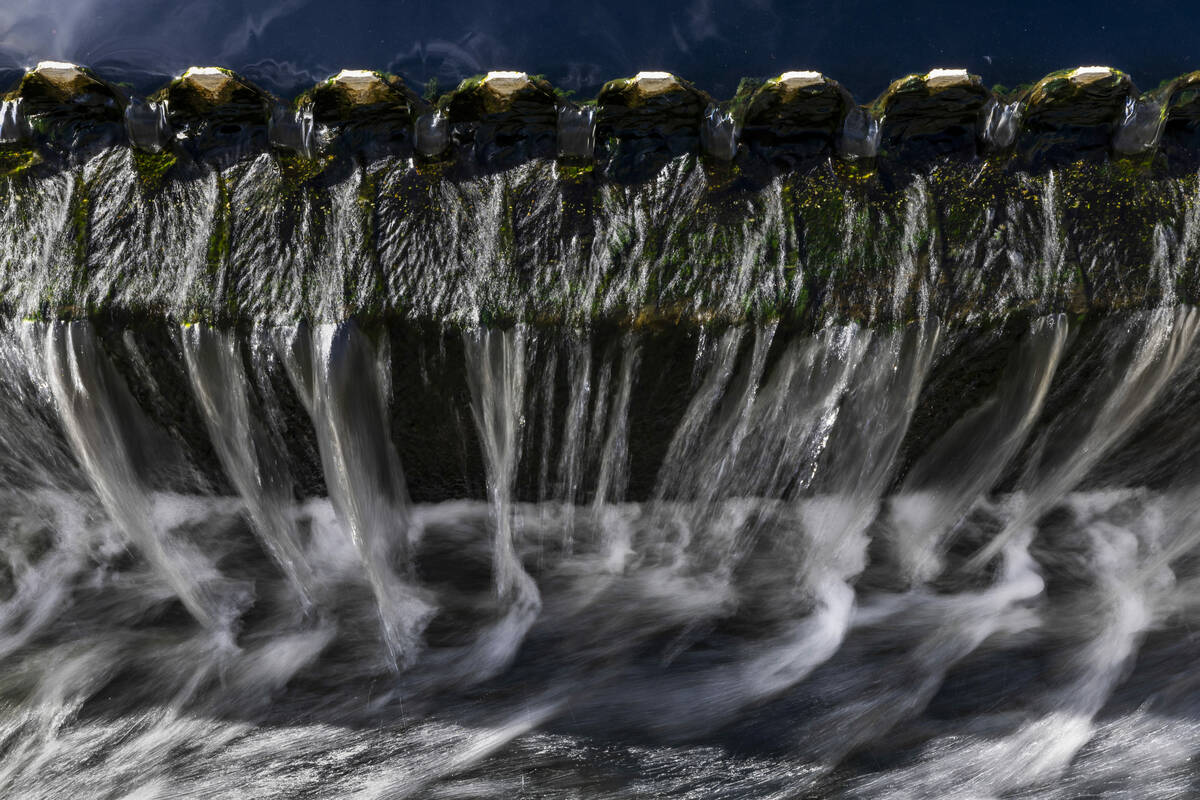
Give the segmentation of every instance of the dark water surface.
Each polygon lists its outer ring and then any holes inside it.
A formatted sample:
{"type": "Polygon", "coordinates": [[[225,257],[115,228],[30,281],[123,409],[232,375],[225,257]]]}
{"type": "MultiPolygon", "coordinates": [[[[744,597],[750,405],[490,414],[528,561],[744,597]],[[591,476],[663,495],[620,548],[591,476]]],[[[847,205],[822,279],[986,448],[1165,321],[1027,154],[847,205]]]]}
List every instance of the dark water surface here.
{"type": "Polygon", "coordinates": [[[270,90],[289,96],[344,67],[387,69],[420,86],[436,77],[443,92],[465,77],[493,69],[515,69],[544,74],[556,85],[591,97],[604,81],[646,69],[673,70],[718,97],[731,97],[741,76],[771,76],[789,69],[816,69],[838,79],[862,101],[875,97],[896,77],[938,66],[964,67],[983,76],[986,84],[1018,85],[1068,65],[1103,63],[1127,70],[1144,89],[1200,66],[1200,13],[1193,4],[1158,0],[1134,4],[1104,0],[1087,3],[923,3],[864,0],[826,2],[767,0],[697,0],[661,3],[632,0],[578,4],[538,0],[512,3],[487,0],[334,3],[311,0],[199,0],[184,4],[156,0],[10,0],[0,7],[0,67],[15,79],[20,69],[46,58],[84,63],[148,91],[192,64],[217,64],[238,70],[270,90]]]}

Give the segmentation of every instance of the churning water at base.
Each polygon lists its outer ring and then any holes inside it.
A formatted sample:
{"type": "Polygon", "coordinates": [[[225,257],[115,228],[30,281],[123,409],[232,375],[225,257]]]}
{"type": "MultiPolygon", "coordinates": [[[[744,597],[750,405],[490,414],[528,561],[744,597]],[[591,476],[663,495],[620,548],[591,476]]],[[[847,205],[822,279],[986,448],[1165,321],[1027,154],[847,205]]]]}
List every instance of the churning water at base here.
{"type": "Polygon", "coordinates": [[[690,378],[659,392],[666,363],[653,333],[507,329],[443,330],[431,339],[391,337],[347,324],[228,332],[192,325],[155,336],[76,323],[10,322],[0,329],[0,795],[7,797],[546,798],[795,798],[1186,797],[1200,790],[1200,686],[1191,667],[1200,651],[1200,486],[1195,479],[1200,436],[1190,413],[1200,399],[1199,314],[1182,306],[1079,324],[1048,315],[1003,331],[952,332],[932,320],[892,332],[840,325],[801,337],[772,324],[703,331],[689,340],[690,378]],[[409,497],[432,464],[477,462],[482,483],[445,486],[437,503],[409,497]]]}

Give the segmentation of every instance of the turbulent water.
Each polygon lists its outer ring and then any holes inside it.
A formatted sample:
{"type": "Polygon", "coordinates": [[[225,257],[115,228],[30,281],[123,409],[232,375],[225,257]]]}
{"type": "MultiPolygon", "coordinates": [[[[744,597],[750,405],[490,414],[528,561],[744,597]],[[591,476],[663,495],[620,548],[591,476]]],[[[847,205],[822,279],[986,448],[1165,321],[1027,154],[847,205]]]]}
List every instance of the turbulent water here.
{"type": "Polygon", "coordinates": [[[684,375],[669,410],[655,388],[666,366],[652,333],[521,327],[445,329],[441,354],[349,323],[222,330],[186,324],[159,336],[83,323],[7,322],[0,330],[0,794],[6,797],[549,798],[794,798],[1186,797],[1200,790],[1200,688],[1196,680],[1200,523],[1195,404],[1200,401],[1200,311],[1170,304],[1081,324],[1056,314],[966,336],[928,318],[894,330],[835,324],[805,335],[768,323],[701,330],[679,349],[684,375]],[[412,501],[434,462],[478,463],[482,484],[441,487],[439,501],[412,501]],[[457,369],[460,391],[440,391],[457,369]]]}

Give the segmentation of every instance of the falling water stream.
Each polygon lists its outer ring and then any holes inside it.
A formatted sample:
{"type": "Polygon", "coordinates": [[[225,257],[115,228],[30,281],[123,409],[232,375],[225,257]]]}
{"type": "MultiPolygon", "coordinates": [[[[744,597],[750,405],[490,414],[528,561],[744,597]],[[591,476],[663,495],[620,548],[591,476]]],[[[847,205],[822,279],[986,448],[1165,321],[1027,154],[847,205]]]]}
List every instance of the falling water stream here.
{"type": "MultiPolygon", "coordinates": [[[[1200,792],[1200,684],[1196,679],[1200,531],[1199,312],[1179,301],[1200,240],[1200,194],[1180,189],[1150,238],[1152,302],[1092,316],[1062,312],[1088,245],[1070,226],[1070,175],[1017,176],[1021,197],[972,208],[970,249],[941,247],[936,172],[906,182],[886,219],[850,192],[823,196],[836,242],[816,242],[795,186],[777,177],[726,203],[734,222],[687,227],[710,208],[710,166],[737,152],[739,130],[716,107],[706,112],[701,159],[679,156],[643,185],[597,185],[586,231],[578,227],[568,170],[538,160],[453,181],[426,180],[452,126],[436,111],[416,122],[416,155],[353,164],[311,194],[292,194],[285,162],[268,153],[218,168],[191,163],[162,187],[145,189],[144,156],[104,147],[27,191],[16,177],[0,193],[0,385],[0,797],[527,798],[1180,798],[1200,792]],[[724,260],[720,273],[680,262],[666,244],[681,239],[724,260]],[[100,304],[131,312],[56,322],[52,311],[100,304]],[[811,319],[747,312],[798,304],[812,293],[811,319]],[[886,280],[855,282],[857,264],[886,260],[886,280]],[[661,303],[672,323],[621,314],[661,303]]],[[[557,149],[568,160],[592,157],[596,113],[562,106],[557,149]]],[[[314,145],[311,113],[276,111],[269,133],[274,148],[303,157],[314,145]]],[[[845,156],[875,156],[879,122],[859,109],[840,133],[845,156]]],[[[129,110],[128,132],[149,153],[170,136],[160,106],[129,110]]],[[[1157,108],[1130,107],[1120,145],[1139,153],[1159,134],[1157,108]]],[[[981,134],[994,149],[1011,146],[1020,107],[995,105],[981,134]]],[[[23,134],[21,110],[5,102],[0,139],[23,134]]]]}

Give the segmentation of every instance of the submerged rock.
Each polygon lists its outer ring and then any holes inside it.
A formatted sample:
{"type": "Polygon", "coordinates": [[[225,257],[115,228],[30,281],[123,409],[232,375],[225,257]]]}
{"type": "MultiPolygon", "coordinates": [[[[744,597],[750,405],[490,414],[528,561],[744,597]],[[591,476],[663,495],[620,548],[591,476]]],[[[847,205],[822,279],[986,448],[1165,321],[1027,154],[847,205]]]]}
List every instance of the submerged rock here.
{"type": "Polygon", "coordinates": [[[534,158],[552,158],[556,155],[558,108],[558,98],[550,84],[543,79],[515,71],[493,71],[481,77],[465,80],[456,90],[440,99],[438,105],[446,117],[450,128],[450,139],[459,156],[473,160],[477,166],[487,169],[504,169],[534,158]]]}
{"type": "Polygon", "coordinates": [[[598,97],[597,142],[597,159],[608,176],[621,181],[643,178],[655,173],[668,161],[678,155],[698,152],[700,145],[700,131],[706,111],[715,102],[707,94],[667,72],[642,72],[632,78],[611,81],[603,87],[598,97]]]}
{"type": "Polygon", "coordinates": [[[214,67],[191,67],[159,93],[155,99],[167,101],[167,120],[192,157],[224,163],[237,158],[247,152],[265,149],[268,144],[268,128],[273,108],[278,102],[271,95],[227,69],[214,67]]]}
{"type": "Polygon", "coordinates": [[[751,96],[742,118],[741,141],[750,152],[767,160],[780,169],[802,169],[825,160],[834,153],[844,118],[853,104],[851,96],[840,84],[816,72],[795,71],[784,73],[760,86],[751,96]]]}
{"type": "Polygon", "coordinates": [[[1133,94],[1134,87],[1127,74],[1109,67],[1093,66],[1061,71],[1043,78],[1030,92],[1026,100],[1021,129],[1017,144],[1018,155],[1026,166],[1035,168],[1048,167],[1079,160],[1099,160],[1108,156],[1114,131],[1124,116],[1127,99],[1133,94]]]}
{"type": "Polygon", "coordinates": [[[982,112],[991,95],[978,77],[960,69],[935,69],[924,75],[911,75],[894,82],[875,103],[874,110],[881,119],[879,156],[890,163],[904,162],[905,167],[923,167],[933,160],[945,156],[973,158],[977,155],[981,128],[982,112]]]}
{"type": "Polygon", "coordinates": [[[19,85],[6,99],[20,102],[21,111],[38,140],[69,151],[113,144],[122,139],[123,115],[128,99],[120,89],[98,77],[87,68],[67,62],[43,61],[24,75],[19,85]]]}

